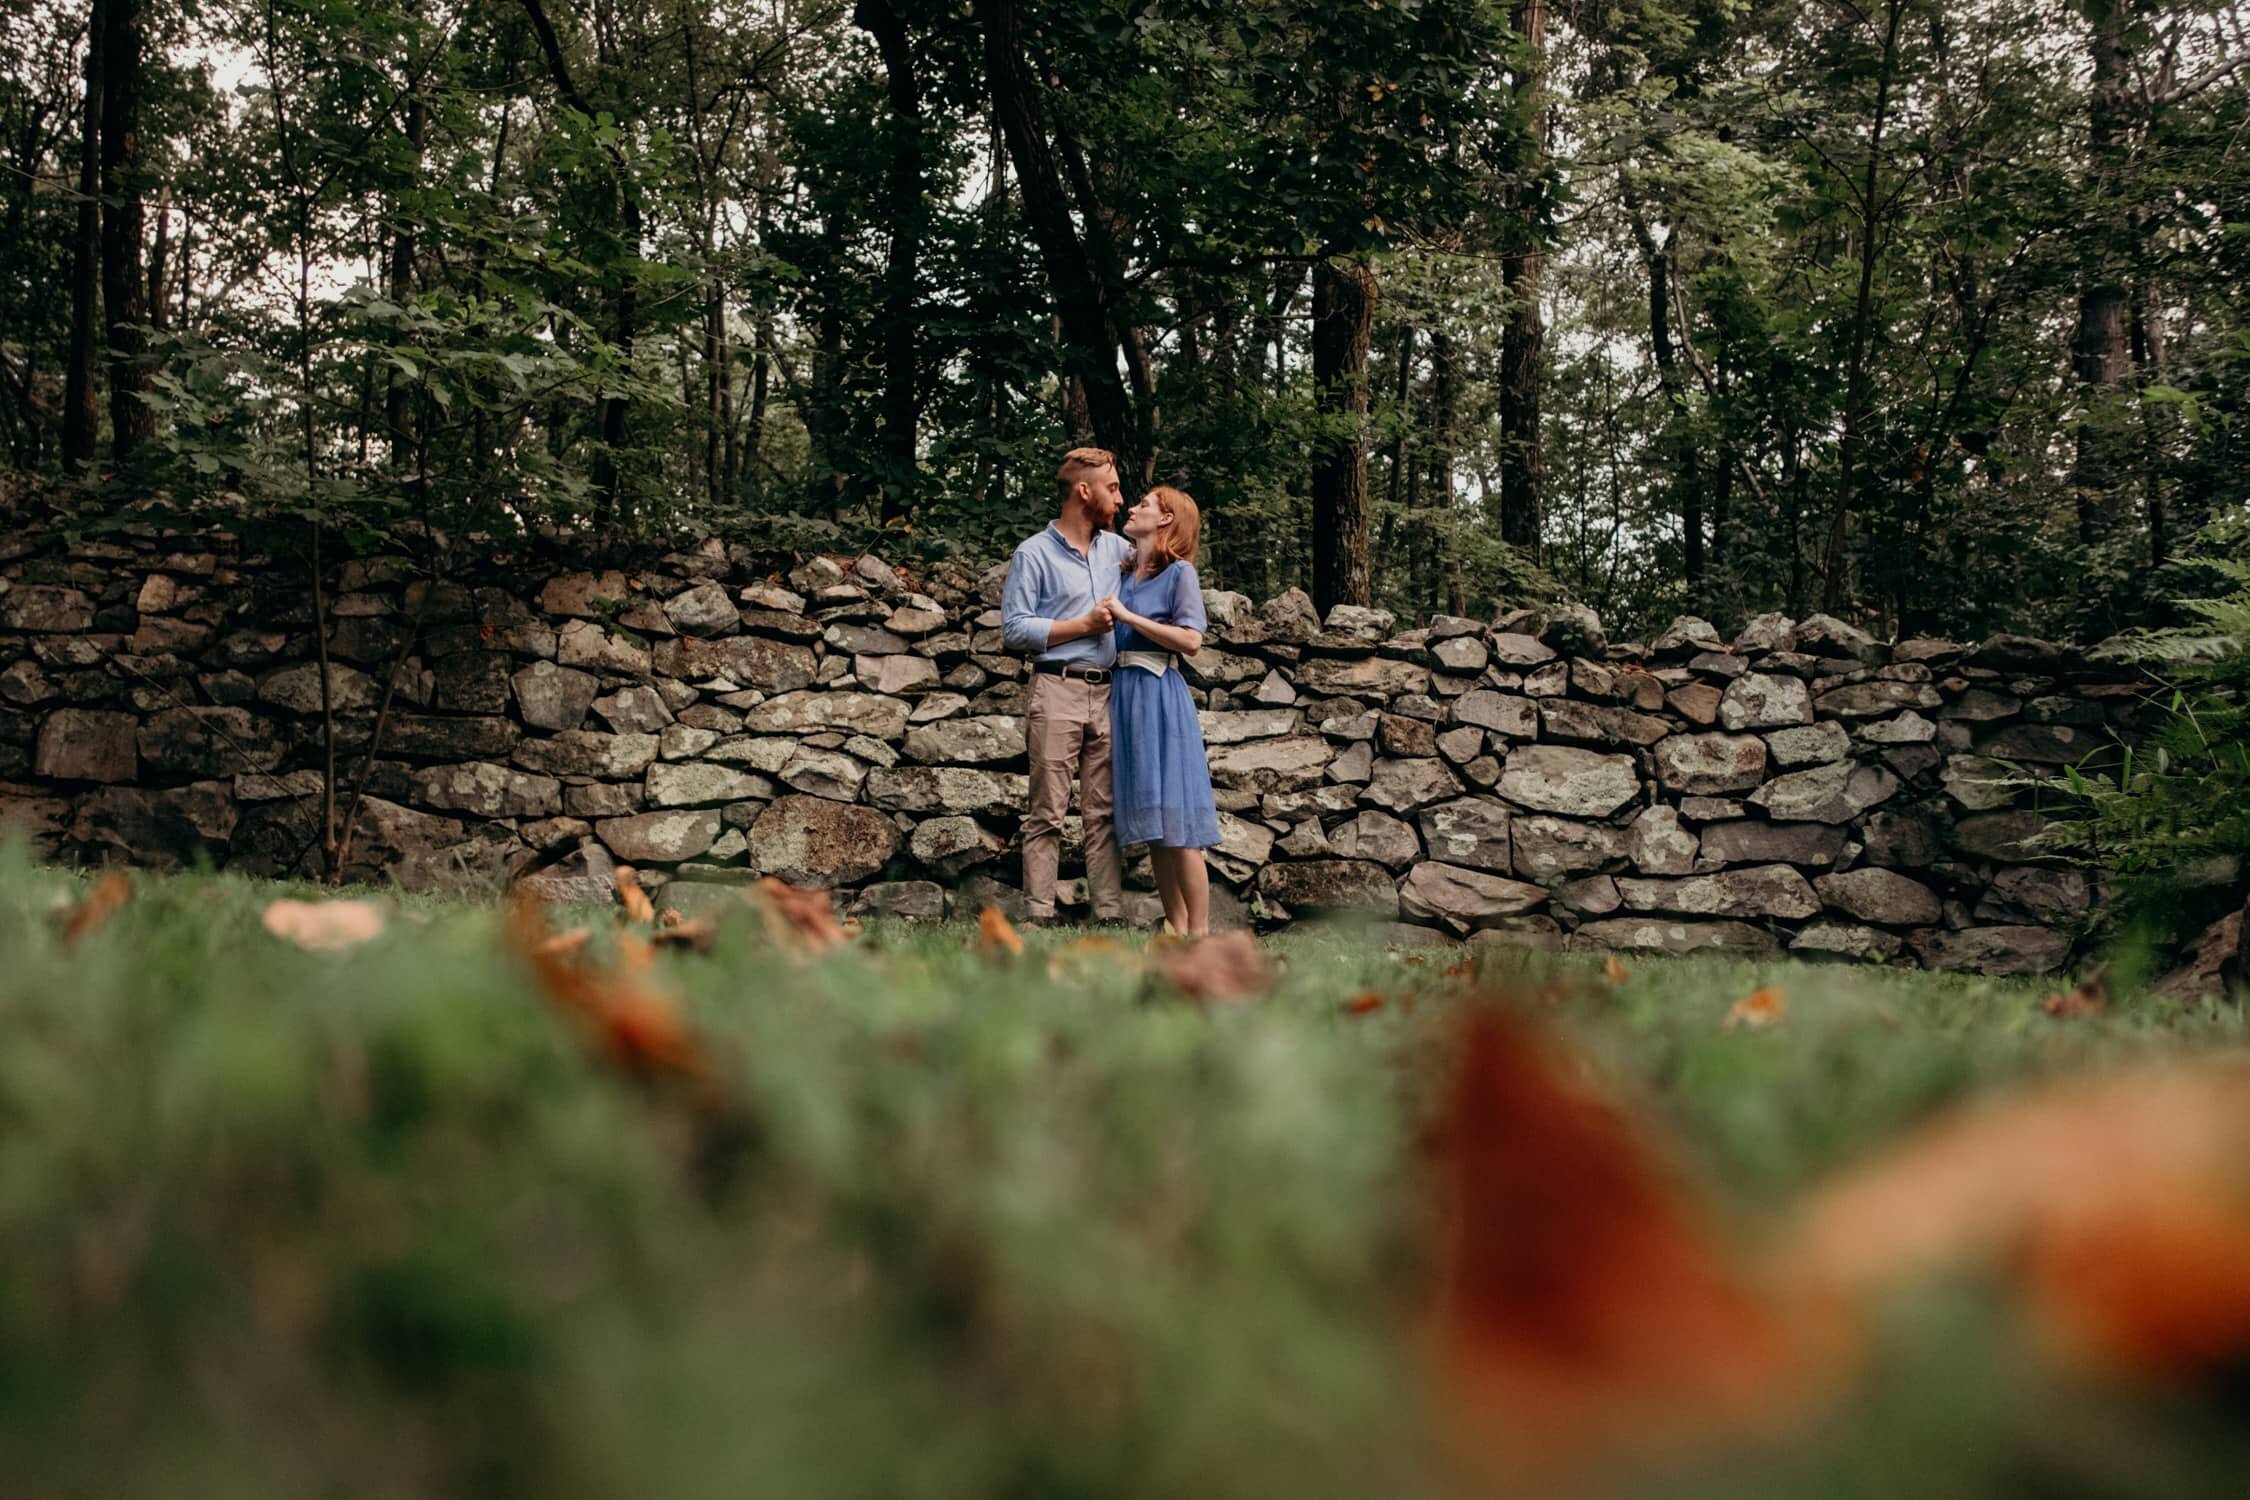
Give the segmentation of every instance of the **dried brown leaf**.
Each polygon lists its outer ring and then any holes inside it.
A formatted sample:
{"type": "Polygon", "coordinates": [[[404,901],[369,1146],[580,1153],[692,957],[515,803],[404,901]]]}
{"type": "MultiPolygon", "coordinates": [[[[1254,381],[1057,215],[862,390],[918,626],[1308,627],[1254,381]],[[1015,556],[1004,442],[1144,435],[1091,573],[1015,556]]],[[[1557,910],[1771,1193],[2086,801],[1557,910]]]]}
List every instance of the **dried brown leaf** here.
{"type": "Polygon", "coordinates": [[[133,890],[129,876],[124,871],[112,869],[102,872],[84,899],[60,915],[61,936],[66,949],[74,950],[80,943],[100,930],[114,914],[130,901],[133,890]]]}
{"type": "Polygon", "coordinates": [[[261,923],[271,935],[309,951],[324,952],[343,951],[363,944],[382,934],[386,924],[384,910],[371,902],[351,899],[311,902],[284,898],[271,901],[262,912],[261,923]]]}
{"type": "Polygon", "coordinates": [[[2057,1019],[2085,1018],[2106,1014],[2110,1005],[2110,996],[2103,974],[2098,971],[2091,974],[2071,989],[2050,994],[2040,1002],[2039,1009],[2043,1015],[2057,1019]]]}
{"type": "Polygon", "coordinates": [[[806,955],[824,952],[849,941],[836,916],[833,893],[825,889],[795,887],[769,875],[758,880],[752,893],[764,916],[766,932],[778,945],[806,955]]]}
{"type": "Polygon", "coordinates": [[[1157,969],[1183,995],[1202,1002],[1248,998],[1262,993],[1272,985],[1274,975],[1268,957],[1251,932],[1238,929],[1190,939],[1178,948],[1150,949],[1157,969]]]}
{"type": "Polygon", "coordinates": [[[996,906],[986,905],[979,913],[979,936],[975,947],[979,955],[987,959],[996,959],[1018,957],[1025,951],[1023,941],[1013,925],[996,906]]]}
{"type": "Polygon", "coordinates": [[[2045,1325],[2120,1373],[2186,1373],[2250,1352],[2250,1056],[2235,1054],[2053,1083],[1951,1112],[1821,1189],[1805,1203],[1784,1263],[1806,1281],[1861,1297],[1936,1272],[1998,1271],[2018,1273],[2045,1325]]]}
{"type": "Polygon", "coordinates": [[[1787,993],[1779,987],[1765,987],[1734,1002],[1722,1022],[1725,1029],[1763,1029],[1777,1025],[1786,1018],[1788,1007],[1787,993]]]}
{"type": "Polygon", "coordinates": [[[617,865],[613,873],[613,879],[628,920],[641,923],[653,923],[657,918],[651,899],[641,887],[635,869],[628,865],[617,865]]]}
{"type": "Polygon", "coordinates": [[[1514,1017],[1483,1008],[1466,1025],[1442,1134],[1444,1235],[1437,1331],[1448,1392],[1476,1432],[1498,1431],[1509,1461],[1553,1474],[1602,1461],[1622,1451],[1666,1447],[1776,1427],[1799,1415],[1828,1367],[1825,1319],[1796,1320],[1749,1283],[1679,1187],[1651,1136],[1588,1088],[1573,1061],[1514,1017]]]}

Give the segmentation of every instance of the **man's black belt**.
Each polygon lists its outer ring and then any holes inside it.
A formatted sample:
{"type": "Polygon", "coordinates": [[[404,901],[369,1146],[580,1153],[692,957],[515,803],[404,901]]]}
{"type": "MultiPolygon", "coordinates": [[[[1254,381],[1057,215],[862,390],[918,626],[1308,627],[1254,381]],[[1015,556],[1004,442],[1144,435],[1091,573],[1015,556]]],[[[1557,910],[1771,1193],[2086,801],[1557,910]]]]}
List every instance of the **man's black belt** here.
{"type": "Polygon", "coordinates": [[[1082,667],[1077,664],[1042,660],[1037,660],[1032,664],[1035,671],[1042,674],[1061,676],[1065,678],[1082,680],[1090,684],[1099,685],[1108,683],[1112,675],[1111,669],[1082,667]]]}

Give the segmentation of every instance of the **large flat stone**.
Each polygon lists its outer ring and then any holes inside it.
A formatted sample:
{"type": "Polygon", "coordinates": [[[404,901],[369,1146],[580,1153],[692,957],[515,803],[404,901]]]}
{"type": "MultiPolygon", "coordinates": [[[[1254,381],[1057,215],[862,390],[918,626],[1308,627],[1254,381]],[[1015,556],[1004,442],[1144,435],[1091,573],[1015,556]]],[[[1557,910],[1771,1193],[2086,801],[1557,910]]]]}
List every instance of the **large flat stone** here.
{"type": "Polygon", "coordinates": [[[1460,795],[1465,789],[1444,761],[1433,756],[1407,759],[1386,759],[1375,762],[1370,780],[1361,798],[1364,802],[1396,812],[1404,812],[1460,795]]]}
{"type": "Polygon", "coordinates": [[[1929,928],[1911,935],[1907,941],[1926,968],[1970,972],[1993,976],[2032,976],[2053,973],[2068,959],[2072,943],[2068,934],[2050,928],[2023,925],[2001,925],[1950,931],[1929,928]]]}
{"type": "Polygon", "coordinates": [[[196,863],[205,857],[222,864],[239,817],[229,781],[210,780],[164,789],[118,786],[103,786],[81,797],[74,809],[69,832],[70,841],[88,850],[106,851],[136,864],[167,868],[196,863]]]}
{"type": "Polygon", "coordinates": [[[1209,754],[1208,763],[1214,786],[1263,792],[1301,789],[1319,784],[1336,753],[1323,738],[1304,736],[1223,747],[1209,754]]]}
{"type": "MultiPolygon", "coordinates": [[[[258,681],[257,697],[262,701],[294,713],[308,715],[321,713],[321,668],[317,662],[305,662],[270,671],[258,681]]],[[[342,663],[332,661],[328,670],[330,708],[338,713],[374,708],[381,695],[379,686],[370,675],[342,663]]]]}
{"type": "Polygon", "coordinates": [[[974,819],[963,815],[948,815],[926,820],[917,824],[909,837],[908,850],[915,860],[950,877],[956,877],[971,868],[998,858],[1008,847],[1006,842],[974,819]]]}
{"type": "Polygon", "coordinates": [[[468,763],[422,768],[414,773],[415,801],[422,806],[446,812],[460,812],[488,818],[554,816],[561,812],[561,783],[551,777],[527,773],[489,762],[468,763]]]}
{"type": "Polygon", "coordinates": [[[910,813],[1022,814],[1028,798],[1028,779],[1023,773],[1005,773],[961,767],[901,766],[894,768],[877,768],[869,771],[865,791],[868,801],[878,807],[910,813]]]}
{"type": "Polygon", "coordinates": [[[54,779],[117,783],[132,782],[138,770],[137,739],[141,721],[129,713],[61,707],[41,721],[31,764],[36,775],[54,779]]]}
{"type": "Polygon", "coordinates": [[[1498,919],[1531,911],[1544,903],[1548,894],[1543,888],[1485,872],[1431,860],[1414,865],[1398,888],[1401,911],[1410,917],[1441,919],[1461,929],[1484,927],[1498,919]]]}
{"type": "Polygon", "coordinates": [[[1538,731],[1538,706],[1531,698],[1477,688],[1455,699],[1449,714],[1458,723],[1476,726],[1510,738],[1528,740],[1535,738],[1538,731]]]}
{"type": "Polygon", "coordinates": [[[873,808],[799,795],[779,797],[760,814],[749,834],[751,863],[760,871],[795,885],[829,887],[857,882],[880,871],[898,849],[898,832],[888,816],[873,808]]]}
{"type": "Polygon", "coordinates": [[[1590,704],[1570,699],[1551,699],[1540,704],[1540,717],[1545,739],[1599,744],[1649,746],[1673,734],[1673,725],[1667,720],[1619,706],[1590,704]]]}
{"type": "Polygon", "coordinates": [[[1577,817],[1606,817],[1636,797],[1641,786],[1633,757],[1564,746],[1530,744],[1509,751],[1499,786],[1500,795],[1514,804],[1541,811],[1577,817]]]}
{"type": "Polygon", "coordinates": [[[1684,876],[1695,872],[1699,850],[1699,836],[1682,825],[1678,812],[1672,807],[1660,804],[1643,810],[1628,826],[1628,851],[1631,862],[1640,874],[1652,876],[1684,876]]]}
{"type": "Polygon", "coordinates": [[[1431,857],[1451,864],[1505,874],[1513,873],[1508,807],[1493,798],[1470,796],[1447,801],[1422,809],[1418,820],[1431,857]]]}
{"type": "Polygon", "coordinates": [[[848,803],[857,800],[868,771],[866,763],[840,751],[799,745],[778,773],[781,782],[798,792],[848,803]]]}
{"type": "Polygon", "coordinates": [[[1806,683],[1798,677],[1750,671],[1728,684],[1720,703],[1719,720],[1728,731],[1780,728],[1811,724],[1814,719],[1813,703],[1806,683]]]}
{"type": "MultiPolygon", "coordinates": [[[[1386,812],[1370,809],[1338,825],[1327,833],[1326,844],[1329,851],[1342,859],[1377,862],[1393,870],[1404,868],[1420,857],[1421,847],[1411,826],[1386,812]]],[[[1502,855],[1505,859],[1505,826],[1502,822],[1502,855]]]]}
{"type": "Polygon", "coordinates": [[[647,768],[644,794],[649,805],[660,808],[711,806],[770,798],[774,791],[773,784],[761,775],[709,762],[658,762],[647,768]]]}
{"type": "Polygon", "coordinates": [[[1715,873],[1675,879],[1620,877],[1616,883],[1626,906],[1634,910],[1670,912],[1684,915],[1799,919],[1815,915],[1821,907],[1813,888],[1793,866],[1778,864],[1732,868],[1715,873]]]}
{"type": "Polygon", "coordinates": [[[1868,866],[1845,872],[1820,875],[1813,884],[1825,905],[1865,922],[1888,926],[1915,926],[1936,923],[1942,918],[1942,908],[1938,895],[1926,885],[1890,869],[1868,866]]]}
{"type": "Polygon", "coordinates": [[[1779,943],[1765,930],[1737,921],[1688,922],[1649,916],[1603,918],[1583,923],[1572,936],[1570,946],[1575,949],[1681,955],[1699,952],[1727,952],[1766,956],[1779,952],[1779,943]]]}
{"type": "Polygon", "coordinates": [[[1428,693],[1431,675],[1425,667],[1389,658],[1372,656],[1354,660],[1334,658],[1310,658],[1298,667],[1297,682],[1300,690],[1319,695],[1388,698],[1410,693],[1428,693]]]}
{"type": "Polygon", "coordinates": [[[813,683],[819,663],[809,646],[757,635],[743,635],[710,639],[684,637],[660,643],[654,654],[654,668],[670,676],[691,681],[722,679],[767,693],[792,693],[813,683]]]}
{"type": "Polygon", "coordinates": [[[651,812],[596,821],[596,835],[615,856],[630,863],[676,863],[703,855],[718,838],[722,824],[720,814],[714,810],[689,811],[680,810],[651,812]]]}
{"type": "Polygon", "coordinates": [[[1768,752],[1765,743],[1755,736],[1720,733],[1677,734],[1656,745],[1654,755],[1658,780],[1669,790],[1683,794],[1714,795],[1756,788],[1765,779],[1768,752]]]}
{"type": "Polygon", "coordinates": [[[660,740],[652,734],[612,734],[583,730],[567,730],[549,737],[528,737],[518,742],[509,753],[515,764],[552,776],[595,776],[618,779],[639,778],[659,756],[660,740]]]}
{"type": "Polygon", "coordinates": [[[1781,775],[1760,788],[1748,799],[1775,820],[1816,822],[1840,824],[1850,822],[1898,792],[1901,782],[1889,769],[1839,762],[1781,775]]]}
{"type": "Polygon", "coordinates": [[[1387,917],[1397,915],[1399,898],[1388,872],[1380,865],[1364,861],[1337,859],[1269,863],[1257,876],[1260,894],[1278,901],[1294,911],[1350,911],[1373,912],[1387,917]]]}
{"type": "Polygon", "coordinates": [[[1512,815],[1509,828],[1513,873],[1519,878],[1552,884],[1573,876],[1622,868],[1626,861],[1628,841],[1625,829],[1544,815],[1512,815]]]}
{"type": "Polygon", "coordinates": [[[553,731],[578,729],[600,691],[600,680],[592,674],[538,660],[515,673],[511,679],[520,715],[531,727],[553,731]]]}
{"type": "Polygon", "coordinates": [[[790,691],[750,709],[745,717],[746,728],[759,734],[795,734],[829,730],[866,734],[876,739],[893,740],[904,737],[912,706],[904,700],[868,693],[845,691],[790,691]]]}
{"type": "Polygon", "coordinates": [[[1829,868],[1841,856],[1847,835],[1842,826],[1813,823],[1770,823],[1753,820],[1736,820],[1706,825],[1701,831],[1700,856],[1706,863],[1722,864],[1783,862],[1815,868],[1829,868]]]}
{"type": "Polygon", "coordinates": [[[1025,722],[1019,718],[1000,716],[971,716],[952,718],[907,729],[904,748],[907,759],[925,763],[988,763],[1018,760],[1026,754],[1025,722]]]}
{"type": "Polygon", "coordinates": [[[571,620],[558,632],[556,659],[563,665],[643,677],[653,669],[649,650],[638,641],[622,633],[614,633],[600,624],[587,620],[571,620]]]}

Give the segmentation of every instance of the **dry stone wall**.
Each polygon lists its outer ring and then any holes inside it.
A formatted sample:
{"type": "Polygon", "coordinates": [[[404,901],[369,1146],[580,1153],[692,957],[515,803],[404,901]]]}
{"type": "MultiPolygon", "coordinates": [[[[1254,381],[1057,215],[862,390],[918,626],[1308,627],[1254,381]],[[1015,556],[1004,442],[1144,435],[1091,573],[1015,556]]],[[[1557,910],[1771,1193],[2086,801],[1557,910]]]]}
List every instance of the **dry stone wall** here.
{"type": "MultiPolygon", "coordinates": [[[[481,578],[431,583],[403,558],[352,560],[332,577],[326,702],[302,572],[203,541],[150,533],[60,552],[0,541],[0,811],[52,859],[166,864],[203,859],[260,875],[317,872],[328,717],[344,786],[366,769],[347,875],[420,887],[524,881],[556,898],[607,900],[611,865],[629,861],[685,911],[762,874],[838,888],[850,909],[921,919],[1017,898],[1016,828],[1024,797],[1026,663],[1002,651],[997,603],[1004,574],[945,565],[913,578],[873,558],[774,560],[717,543],[602,571],[488,558],[481,578]]],[[[1684,617],[1651,643],[1610,643],[1585,609],[1436,620],[1403,632],[1385,611],[1338,606],[1323,621],[1295,590],[1263,605],[1209,592],[1210,644],[1185,666],[1202,713],[1225,840],[1211,855],[1220,920],[1274,922],[1333,912],[1365,913],[1423,936],[1585,949],[1803,954],[2001,973],[2047,972],[2065,964],[2099,893],[2085,875],[2025,846],[2047,816],[2001,764],[2047,773],[2103,755],[2132,731],[2140,684],[2075,652],[2030,639],[1880,643],[1834,619],[1757,618],[1731,643],[1684,617]]],[[[1128,866],[1134,916],[1155,920],[1143,858],[1128,866]]]]}

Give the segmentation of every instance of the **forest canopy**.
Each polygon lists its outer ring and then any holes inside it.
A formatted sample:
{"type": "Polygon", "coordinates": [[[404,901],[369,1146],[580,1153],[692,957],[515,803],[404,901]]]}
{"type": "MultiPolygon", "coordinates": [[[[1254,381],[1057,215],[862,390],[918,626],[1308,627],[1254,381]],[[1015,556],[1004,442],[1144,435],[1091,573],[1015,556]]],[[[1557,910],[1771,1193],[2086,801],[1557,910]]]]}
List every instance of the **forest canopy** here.
{"type": "Polygon", "coordinates": [[[2250,6],[2206,0],[1352,0],[369,0],[4,0],[0,98],[0,417],[13,530],[180,517],[346,549],[548,530],[587,548],[715,533],[759,545],[995,558],[1050,511],[1055,456],[1084,439],[1120,453],[1127,483],[1179,482],[1205,503],[1208,580],[1262,597],[1287,586],[1419,617],[1559,598],[1591,604],[1626,635],[1687,611],[1728,629],[1760,611],[1829,612],[1881,630],[2092,636],[2161,618],[2198,549],[2242,545],[2250,368],[2250,6]]]}

